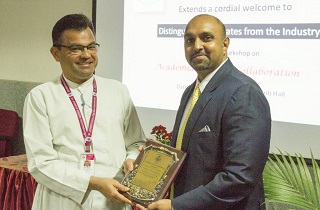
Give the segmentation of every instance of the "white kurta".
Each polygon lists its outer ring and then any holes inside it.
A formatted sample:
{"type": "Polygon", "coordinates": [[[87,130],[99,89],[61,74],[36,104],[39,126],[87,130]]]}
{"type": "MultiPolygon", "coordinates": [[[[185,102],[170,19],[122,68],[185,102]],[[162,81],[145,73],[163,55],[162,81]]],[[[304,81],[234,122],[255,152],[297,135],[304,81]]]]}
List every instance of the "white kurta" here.
{"type": "MultiPolygon", "coordinates": [[[[130,209],[130,207],[108,201],[99,191],[91,191],[88,197],[82,205],[81,204],[89,183],[90,175],[79,169],[79,159],[84,150],[84,142],[79,122],[75,111],[58,77],[54,81],[42,84],[34,88],[27,96],[25,101],[23,119],[24,140],[28,159],[28,169],[38,183],[38,185],[33,204],[33,210],[51,210],[62,209],[71,210],[79,209],[88,210],[92,209],[105,210],[130,209]]],[[[135,159],[139,152],[137,148],[145,139],[136,111],[126,86],[117,81],[95,76],[97,85],[97,111],[92,136],[92,150],[95,155],[95,176],[114,178],[120,182],[124,175],[122,165],[126,158],[135,159]]],[[[90,118],[92,95],[92,85],[93,77],[83,84],[79,85],[70,81],[66,80],[75,98],[87,124],[90,118]],[[85,100],[84,108],[80,105],[85,100]]]]}

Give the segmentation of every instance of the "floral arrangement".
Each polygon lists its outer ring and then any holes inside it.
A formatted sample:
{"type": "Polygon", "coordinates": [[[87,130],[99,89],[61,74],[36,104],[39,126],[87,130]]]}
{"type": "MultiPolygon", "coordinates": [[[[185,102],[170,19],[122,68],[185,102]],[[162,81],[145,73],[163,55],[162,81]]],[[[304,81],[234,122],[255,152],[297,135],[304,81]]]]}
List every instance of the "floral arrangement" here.
{"type": "Polygon", "coordinates": [[[167,133],[166,127],[165,127],[161,125],[153,127],[152,132],[151,130],[151,134],[153,134],[156,138],[156,140],[160,141],[162,143],[167,145],[171,145],[171,142],[172,132],[167,133]]]}

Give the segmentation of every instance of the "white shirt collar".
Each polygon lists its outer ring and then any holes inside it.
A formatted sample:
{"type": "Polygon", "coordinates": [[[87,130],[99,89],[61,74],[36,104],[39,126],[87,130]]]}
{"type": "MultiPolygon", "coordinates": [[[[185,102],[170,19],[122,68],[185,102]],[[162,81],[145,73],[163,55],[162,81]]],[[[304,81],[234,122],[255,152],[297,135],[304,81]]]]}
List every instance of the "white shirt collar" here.
{"type": "Polygon", "coordinates": [[[226,60],[222,62],[218,68],[209,74],[204,78],[202,82],[199,81],[197,77],[196,84],[196,85],[199,84],[199,87],[202,93],[204,89],[211,79],[216,73],[220,68],[229,58],[226,59],[226,60]]]}
{"type": "Polygon", "coordinates": [[[83,83],[82,84],[78,84],[68,79],[63,75],[63,76],[69,87],[69,88],[74,89],[81,87],[82,88],[89,86],[89,85],[92,86],[92,82],[93,82],[94,75],[89,79],[83,83]]]}

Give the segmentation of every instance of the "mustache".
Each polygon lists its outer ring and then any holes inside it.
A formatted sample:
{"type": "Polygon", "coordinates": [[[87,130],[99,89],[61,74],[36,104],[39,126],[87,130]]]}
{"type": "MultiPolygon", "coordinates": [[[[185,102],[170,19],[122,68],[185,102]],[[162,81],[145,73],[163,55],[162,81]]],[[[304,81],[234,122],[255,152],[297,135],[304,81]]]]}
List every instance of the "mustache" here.
{"type": "Polygon", "coordinates": [[[193,58],[199,56],[207,56],[207,54],[206,53],[196,52],[195,54],[194,52],[191,56],[191,58],[193,58]]]}

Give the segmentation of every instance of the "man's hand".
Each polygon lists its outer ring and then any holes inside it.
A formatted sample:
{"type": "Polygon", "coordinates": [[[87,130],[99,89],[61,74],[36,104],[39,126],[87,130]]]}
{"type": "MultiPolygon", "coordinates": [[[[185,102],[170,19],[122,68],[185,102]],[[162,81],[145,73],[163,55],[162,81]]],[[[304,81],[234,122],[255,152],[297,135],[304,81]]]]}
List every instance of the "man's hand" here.
{"type": "Polygon", "coordinates": [[[126,159],[123,164],[124,170],[125,174],[126,173],[133,170],[134,167],[133,164],[135,160],[131,159],[126,159]]]}
{"type": "Polygon", "coordinates": [[[170,199],[162,199],[150,204],[147,208],[145,208],[142,206],[138,204],[135,206],[140,210],[172,210],[171,201],[170,199]]]}
{"type": "Polygon", "coordinates": [[[90,179],[89,186],[89,190],[96,190],[100,192],[111,201],[115,201],[121,203],[126,203],[132,205],[132,202],[124,196],[118,192],[118,190],[124,192],[130,191],[129,190],[129,188],[121,184],[117,181],[111,178],[101,178],[92,176],[90,179]]]}

